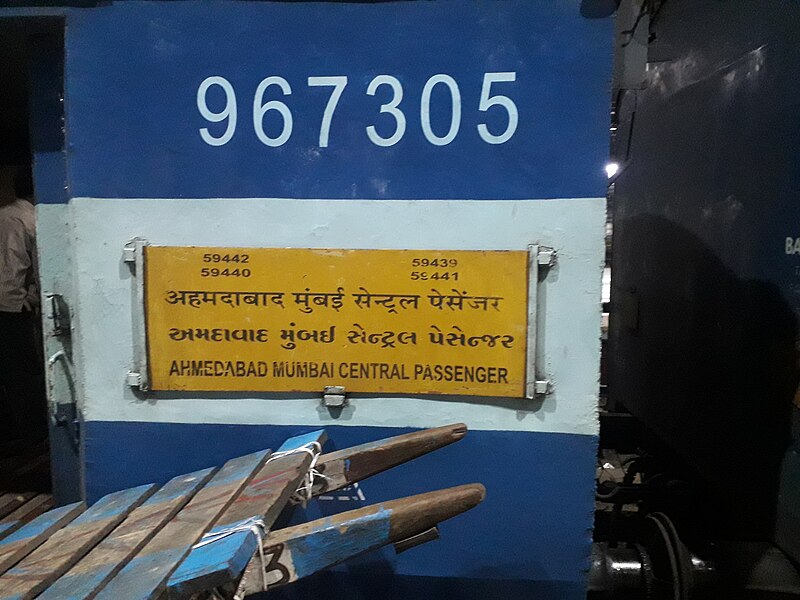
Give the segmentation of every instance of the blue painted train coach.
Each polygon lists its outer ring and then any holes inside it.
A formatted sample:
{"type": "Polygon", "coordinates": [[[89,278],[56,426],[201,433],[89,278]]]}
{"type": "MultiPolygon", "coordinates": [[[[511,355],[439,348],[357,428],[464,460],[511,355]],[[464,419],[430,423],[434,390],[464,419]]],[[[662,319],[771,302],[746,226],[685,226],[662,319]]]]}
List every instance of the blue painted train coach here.
{"type": "Polygon", "coordinates": [[[589,18],[578,1],[474,0],[370,3],[225,1],[86,2],[0,8],[0,27],[15,28],[29,48],[30,117],[52,433],[54,484],[59,501],[88,498],[191,471],[324,427],[339,448],[449,422],[465,422],[471,432],[455,451],[448,448],[297,510],[296,519],[312,517],[436,488],[479,480],[488,490],[484,504],[442,529],[442,541],[401,554],[375,553],[280,591],[274,597],[361,598],[505,598],[517,594],[562,600],[584,598],[591,542],[596,444],[609,100],[613,29],[611,18],[589,18]],[[379,305],[373,327],[349,317],[363,301],[379,305]],[[298,288],[286,288],[282,306],[244,313],[279,297],[278,286],[295,276],[298,288]],[[402,301],[426,304],[415,320],[402,301]]]}

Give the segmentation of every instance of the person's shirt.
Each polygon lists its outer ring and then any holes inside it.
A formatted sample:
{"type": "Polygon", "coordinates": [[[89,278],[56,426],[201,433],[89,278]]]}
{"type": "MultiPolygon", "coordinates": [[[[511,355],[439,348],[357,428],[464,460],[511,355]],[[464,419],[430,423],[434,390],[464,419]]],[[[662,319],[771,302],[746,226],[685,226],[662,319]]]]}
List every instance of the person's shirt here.
{"type": "Polygon", "coordinates": [[[35,208],[29,201],[15,198],[13,201],[0,205],[0,312],[19,312],[32,309],[39,305],[36,271],[35,225],[35,208]]]}

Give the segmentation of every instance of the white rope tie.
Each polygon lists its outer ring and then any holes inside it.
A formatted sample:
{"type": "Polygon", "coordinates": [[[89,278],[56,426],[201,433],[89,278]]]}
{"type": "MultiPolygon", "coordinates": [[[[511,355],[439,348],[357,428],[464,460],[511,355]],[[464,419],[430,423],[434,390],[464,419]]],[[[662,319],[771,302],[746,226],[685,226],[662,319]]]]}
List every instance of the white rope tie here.
{"type": "MultiPolygon", "coordinates": [[[[266,568],[267,564],[263,549],[263,538],[269,532],[263,518],[253,517],[222,529],[206,533],[193,548],[199,548],[212,543],[241,531],[249,531],[256,535],[261,566],[262,582],[262,591],[268,591],[267,574],[266,568]]],[[[302,453],[308,453],[311,457],[311,461],[301,484],[292,496],[291,501],[296,504],[301,503],[304,509],[308,502],[313,496],[313,487],[316,478],[328,479],[325,475],[318,471],[315,467],[322,450],[322,445],[314,440],[294,449],[272,453],[267,462],[302,453]]],[[[233,600],[243,600],[246,574],[240,582],[238,587],[233,596],[233,600]]],[[[212,598],[218,598],[218,592],[214,589],[212,598]]]]}
{"type": "MultiPolygon", "coordinates": [[[[218,541],[239,532],[251,532],[255,535],[261,564],[262,582],[262,591],[266,592],[268,588],[267,584],[266,561],[263,550],[263,538],[267,534],[268,530],[263,519],[258,517],[254,517],[238,522],[224,528],[206,533],[192,548],[199,548],[218,541]]],[[[238,590],[233,600],[240,600],[238,590]]]]}
{"type": "Polygon", "coordinates": [[[308,469],[301,483],[290,500],[295,504],[300,504],[305,508],[308,502],[313,496],[313,489],[316,478],[328,479],[327,477],[315,468],[318,460],[321,453],[322,447],[320,443],[316,441],[312,441],[293,449],[274,453],[266,462],[301,453],[308,453],[312,458],[308,469]]]}

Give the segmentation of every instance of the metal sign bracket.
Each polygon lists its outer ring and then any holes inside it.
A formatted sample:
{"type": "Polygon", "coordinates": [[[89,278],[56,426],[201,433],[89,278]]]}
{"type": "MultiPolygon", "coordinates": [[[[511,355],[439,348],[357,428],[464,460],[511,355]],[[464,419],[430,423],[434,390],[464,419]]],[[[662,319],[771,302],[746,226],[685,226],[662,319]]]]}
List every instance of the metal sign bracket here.
{"type": "Polygon", "coordinates": [[[123,249],[123,261],[131,267],[135,285],[135,296],[133,304],[134,328],[134,362],[133,366],[126,375],[126,384],[132,387],[136,387],[143,392],[149,390],[148,362],[146,340],[145,295],[145,264],[144,248],[149,245],[149,241],[137,237],[126,243],[123,249]]]}
{"type": "Polygon", "coordinates": [[[526,366],[526,386],[525,395],[527,399],[533,399],[551,393],[553,386],[552,382],[541,373],[542,368],[537,362],[537,341],[539,293],[539,278],[542,271],[546,272],[556,264],[556,251],[552,248],[535,244],[528,246],[529,257],[528,262],[528,316],[526,366]]]}
{"type": "Polygon", "coordinates": [[[322,405],[329,408],[345,408],[348,404],[348,400],[346,396],[346,390],[344,386],[337,386],[333,385],[331,386],[325,386],[324,388],[322,400],[322,405]]]}

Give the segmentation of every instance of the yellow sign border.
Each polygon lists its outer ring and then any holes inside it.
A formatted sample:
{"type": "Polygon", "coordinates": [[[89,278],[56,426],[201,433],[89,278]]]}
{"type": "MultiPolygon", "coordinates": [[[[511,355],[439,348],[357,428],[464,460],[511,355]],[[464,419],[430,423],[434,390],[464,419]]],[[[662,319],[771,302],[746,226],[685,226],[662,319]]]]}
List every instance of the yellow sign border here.
{"type": "Polygon", "coordinates": [[[144,250],[144,303],[149,383],[153,391],[232,392],[321,392],[326,385],[343,385],[348,392],[382,394],[517,397],[525,396],[528,313],[528,251],[500,250],[396,250],[163,246],[147,245],[144,250]],[[297,350],[302,339],[306,350],[297,350]]]}

